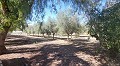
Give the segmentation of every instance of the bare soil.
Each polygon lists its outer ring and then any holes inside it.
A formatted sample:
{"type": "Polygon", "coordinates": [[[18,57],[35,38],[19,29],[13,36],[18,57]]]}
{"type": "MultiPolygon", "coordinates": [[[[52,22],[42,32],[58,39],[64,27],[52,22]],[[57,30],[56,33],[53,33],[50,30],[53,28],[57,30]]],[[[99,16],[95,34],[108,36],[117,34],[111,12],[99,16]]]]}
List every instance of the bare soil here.
{"type": "Polygon", "coordinates": [[[11,35],[13,36],[8,36],[6,40],[5,44],[9,52],[8,54],[0,55],[0,59],[2,60],[3,66],[107,66],[102,53],[99,52],[98,54],[97,50],[99,49],[99,42],[95,40],[90,40],[89,42],[85,36],[83,36],[69,41],[68,42],[66,38],[57,38],[54,40],[53,40],[50,38],[37,37],[27,36],[19,36],[11,35]]]}

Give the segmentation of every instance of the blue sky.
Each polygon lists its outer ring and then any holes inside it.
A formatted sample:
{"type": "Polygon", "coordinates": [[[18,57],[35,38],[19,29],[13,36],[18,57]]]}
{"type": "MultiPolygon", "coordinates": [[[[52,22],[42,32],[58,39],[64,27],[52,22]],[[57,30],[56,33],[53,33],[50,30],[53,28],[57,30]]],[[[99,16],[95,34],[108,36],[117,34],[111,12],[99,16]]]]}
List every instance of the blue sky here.
{"type": "MultiPolygon", "coordinates": [[[[45,9],[46,14],[44,19],[45,23],[49,17],[54,18],[56,18],[56,13],[52,12],[52,11],[49,7],[45,9]]],[[[58,11],[62,11],[66,9],[68,6],[67,4],[66,7],[64,3],[61,3],[61,6],[57,5],[56,7],[58,11]]]]}
{"type": "MultiPolygon", "coordinates": [[[[50,7],[46,7],[48,8],[45,8],[45,16],[43,20],[45,23],[49,17],[56,19],[56,13],[52,11],[50,7]]],[[[69,8],[71,8],[70,4],[69,6],[70,3],[65,4],[62,2],[61,1],[60,5],[56,5],[56,8],[58,12],[60,11],[64,11],[69,8]]],[[[34,20],[35,19],[29,20],[26,21],[30,24],[33,24],[37,22],[38,21],[42,21],[41,17],[38,17],[40,18],[37,18],[34,20]]],[[[82,18],[85,16],[82,14],[78,17],[80,17],[80,20],[83,24],[86,20],[85,19],[87,18],[82,18]]],[[[102,1],[102,6],[98,7],[102,10],[104,8],[106,1],[107,0],[102,0],[101,3],[102,1]]],[[[33,11],[32,16],[33,14],[32,18],[35,18],[35,10],[33,8],[33,11]]],[[[47,4],[52,4],[50,2],[47,4]]],[[[36,4],[32,5],[35,6],[35,5],[36,4]]]]}

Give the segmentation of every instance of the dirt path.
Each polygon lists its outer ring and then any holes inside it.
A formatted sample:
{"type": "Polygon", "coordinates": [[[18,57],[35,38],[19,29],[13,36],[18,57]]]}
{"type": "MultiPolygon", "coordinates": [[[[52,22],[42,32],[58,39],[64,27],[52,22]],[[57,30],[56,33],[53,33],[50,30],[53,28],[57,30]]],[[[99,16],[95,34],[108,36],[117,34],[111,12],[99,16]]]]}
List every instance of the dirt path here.
{"type": "Polygon", "coordinates": [[[7,63],[10,65],[8,66],[25,66],[23,65],[17,65],[17,63],[12,64],[12,61],[17,62],[13,60],[15,60],[21,58],[26,58],[30,65],[28,66],[99,66],[104,65],[105,62],[104,59],[101,58],[101,54],[98,54],[96,51],[99,46],[99,43],[96,41],[87,41],[87,39],[83,37],[71,40],[72,41],[68,41],[60,39],[53,40],[51,39],[47,39],[39,37],[27,37],[23,36],[21,37],[17,36],[17,37],[15,36],[11,36],[13,37],[8,37],[8,39],[6,41],[6,46],[10,53],[9,54],[1,55],[0,58],[2,60],[8,60],[10,61],[11,59],[11,63],[7,63]]]}

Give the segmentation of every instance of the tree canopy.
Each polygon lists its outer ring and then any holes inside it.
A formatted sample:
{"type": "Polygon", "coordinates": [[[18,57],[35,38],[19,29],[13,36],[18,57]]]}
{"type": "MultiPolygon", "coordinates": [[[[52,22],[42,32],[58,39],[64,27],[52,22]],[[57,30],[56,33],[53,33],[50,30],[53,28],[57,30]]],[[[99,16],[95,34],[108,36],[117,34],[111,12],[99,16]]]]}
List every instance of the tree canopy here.
{"type": "Polygon", "coordinates": [[[10,29],[11,30],[12,30],[19,26],[19,27],[23,26],[21,25],[24,24],[25,19],[27,18],[28,14],[30,14],[31,11],[31,7],[33,3],[33,0],[24,0],[26,1],[20,0],[1,0],[0,6],[1,10],[0,9],[0,14],[1,18],[0,16],[1,21],[0,22],[0,26],[1,28],[0,29],[3,29],[3,27],[7,27],[11,26],[10,29]],[[28,9],[25,9],[26,8],[28,9]]]}
{"type": "Polygon", "coordinates": [[[62,31],[64,31],[68,35],[68,38],[69,38],[69,35],[72,35],[73,33],[76,33],[78,31],[78,28],[79,28],[79,20],[77,14],[74,15],[74,14],[71,13],[71,11],[68,10],[67,12],[60,12],[60,13],[58,13],[58,15],[57,15],[57,22],[58,22],[58,25],[62,31]],[[67,14],[67,13],[69,13],[67,14]],[[69,11],[69,12],[68,12],[69,11]]]}
{"type": "Polygon", "coordinates": [[[120,31],[120,25],[119,27],[120,23],[120,3],[118,3],[113,6],[109,8],[103,10],[101,13],[95,15],[97,16],[92,19],[91,20],[89,23],[90,27],[90,30],[91,34],[94,34],[98,36],[101,44],[102,44],[103,47],[110,51],[110,53],[115,57],[117,52],[118,54],[120,51],[120,41],[119,43],[120,37],[119,39],[120,31]]]}
{"type": "Polygon", "coordinates": [[[19,27],[19,28],[24,25],[25,20],[27,17],[29,13],[30,15],[32,4],[33,4],[33,0],[0,0],[0,9],[1,7],[0,12],[0,54],[6,53],[6,49],[4,45],[4,42],[6,38],[8,32],[11,30],[11,31],[19,27]],[[25,9],[26,8],[28,9],[25,9]]]}

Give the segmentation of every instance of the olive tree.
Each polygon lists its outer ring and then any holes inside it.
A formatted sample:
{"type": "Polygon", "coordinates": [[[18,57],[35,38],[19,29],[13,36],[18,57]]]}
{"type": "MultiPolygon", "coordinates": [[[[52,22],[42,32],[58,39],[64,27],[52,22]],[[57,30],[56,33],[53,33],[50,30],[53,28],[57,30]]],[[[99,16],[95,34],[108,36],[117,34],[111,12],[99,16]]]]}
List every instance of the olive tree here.
{"type": "Polygon", "coordinates": [[[43,23],[41,27],[40,33],[44,35],[42,36],[45,37],[44,34],[48,35],[48,38],[51,34],[50,29],[48,24],[47,23],[43,23]]]}
{"type": "Polygon", "coordinates": [[[37,25],[38,23],[37,27],[38,25],[38,37],[39,35],[39,34],[42,29],[43,22],[38,22],[37,25]]]}
{"type": "Polygon", "coordinates": [[[0,9],[1,7],[0,12],[0,54],[3,54],[7,52],[5,51],[7,51],[5,46],[4,45],[5,40],[8,32],[11,30],[11,31],[17,28],[17,27],[21,27],[24,23],[25,22],[25,18],[27,17],[31,10],[31,7],[33,3],[33,0],[0,0],[0,9]],[[25,9],[26,8],[28,9],[25,9]]]}
{"type": "Polygon", "coordinates": [[[53,19],[49,17],[47,23],[48,28],[52,34],[53,36],[53,40],[54,38],[55,33],[57,33],[58,29],[56,20],[53,19]]]}
{"type": "Polygon", "coordinates": [[[62,28],[65,33],[67,34],[69,40],[69,36],[72,35],[72,34],[77,32],[78,30],[79,25],[78,27],[78,21],[79,21],[77,17],[78,16],[73,15],[72,16],[70,12],[70,15],[69,15],[64,12],[60,12],[59,14],[58,12],[57,19],[57,20],[59,24],[60,28],[62,28]]]}
{"type": "Polygon", "coordinates": [[[90,33],[93,34],[94,34],[94,36],[98,38],[102,46],[103,47],[108,50],[111,56],[111,57],[115,57],[118,56],[116,55],[120,53],[120,41],[119,43],[120,37],[119,38],[120,32],[120,25],[119,27],[120,23],[120,3],[118,3],[113,6],[104,10],[98,14],[94,14],[97,16],[93,18],[95,19],[91,19],[89,23],[90,27],[90,33]]]}
{"type": "Polygon", "coordinates": [[[45,33],[46,33],[44,25],[41,27],[40,33],[43,35],[43,38],[45,33]]]}

